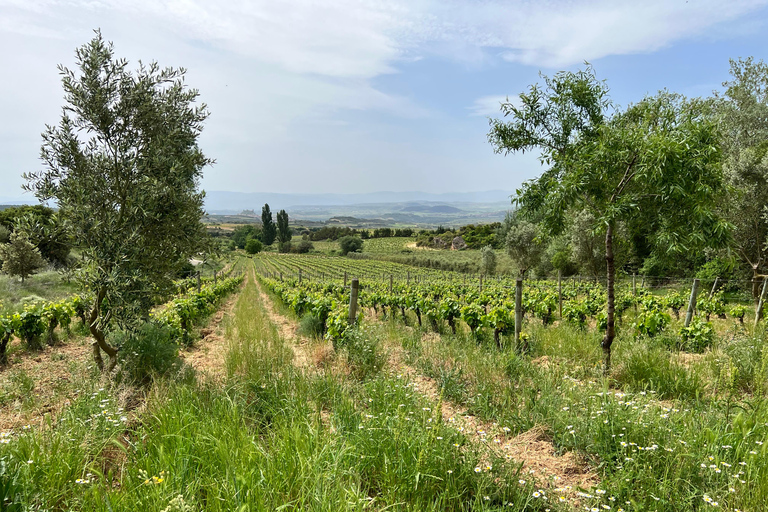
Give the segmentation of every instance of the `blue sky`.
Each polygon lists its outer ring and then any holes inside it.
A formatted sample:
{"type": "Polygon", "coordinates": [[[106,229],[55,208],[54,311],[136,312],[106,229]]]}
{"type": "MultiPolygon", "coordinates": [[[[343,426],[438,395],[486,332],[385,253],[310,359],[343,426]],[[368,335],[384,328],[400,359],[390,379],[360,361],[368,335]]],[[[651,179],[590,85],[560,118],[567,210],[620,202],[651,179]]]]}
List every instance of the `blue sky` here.
{"type": "Polygon", "coordinates": [[[495,116],[501,99],[515,96],[543,74],[578,68],[587,60],[609,84],[614,101],[624,106],[662,88],[693,96],[709,94],[728,78],[729,58],[752,56],[763,60],[768,46],[768,0],[621,1],[396,1],[348,0],[313,2],[307,0],[206,2],[198,0],[0,0],[0,65],[4,78],[0,84],[0,200],[21,197],[22,172],[38,169],[41,130],[61,117],[62,93],[56,64],[73,65],[74,49],[89,40],[95,27],[115,43],[116,54],[135,63],[139,59],[188,68],[187,83],[199,89],[211,112],[200,145],[218,163],[207,170],[202,185],[207,190],[296,193],[402,191],[449,192],[515,188],[541,171],[535,155],[496,156],[487,142],[488,116],[495,116]]]}

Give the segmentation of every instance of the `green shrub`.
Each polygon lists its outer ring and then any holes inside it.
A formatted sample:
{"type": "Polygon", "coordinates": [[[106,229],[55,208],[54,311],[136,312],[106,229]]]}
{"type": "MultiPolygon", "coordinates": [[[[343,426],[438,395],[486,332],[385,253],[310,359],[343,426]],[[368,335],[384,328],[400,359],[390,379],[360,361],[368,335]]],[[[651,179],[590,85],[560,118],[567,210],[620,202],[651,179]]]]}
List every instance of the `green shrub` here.
{"type": "Polygon", "coordinates": [[[363,240],[356,236],[345,236],[338,240],[340,251],[342,256],[349,254],[347,253],[361,252],[363,247],[363,240]]]}
{"type": "Polygon", "coordinates": [[[744,323],[744,317],[747,311],[747,309],[744,305],[740,304],[736,304],[730,308],[729,313],[731,317],[738,319],[740,324],[743,325],[744,323]]]}
{"type": "Polygon", "coordinates": [[[146,322],[133,331],[116,331],[111,336],[113,345],[119,346],[119,366],[118,375],[120,380],[138,384],[146,384],[154,377],[167,375],[180,369],[182,363],[178,357],[178,346],[174,339],[174,333],[171,327],[155,322],[146,322]]]}
{"type": "Polygon", "coordinates": [[[707,348],[711,346],[715,339],[715,332],[711,323],[703,321],[699,318],[695,317],[688,327],[681,327],[680,334],[682,341],[680,348],[687,351],[701,353],[707,348]]]}
{"type": "Polygon", "coordinates": [[[256,254],[262,251],[263,247],[262,242],[256,239],[251,238],[246,241],[245,247],[245,251],[249,254],[256,254]]]}
{"type": "Polygon", "coordinates": [[[665,312],[654,310],[648,310],[640,313],[633,325],[636,335],[642,335],[650,337],[656,336],[664,330],[671,320],[671,316],[665,312]]]}
{"type": "Polygon", "coordinates": [[[309,240],[303,240],[296,244],[291,247],[291,252],[301,254],[307,253],[314,250],[314,245],[309,240]]]}

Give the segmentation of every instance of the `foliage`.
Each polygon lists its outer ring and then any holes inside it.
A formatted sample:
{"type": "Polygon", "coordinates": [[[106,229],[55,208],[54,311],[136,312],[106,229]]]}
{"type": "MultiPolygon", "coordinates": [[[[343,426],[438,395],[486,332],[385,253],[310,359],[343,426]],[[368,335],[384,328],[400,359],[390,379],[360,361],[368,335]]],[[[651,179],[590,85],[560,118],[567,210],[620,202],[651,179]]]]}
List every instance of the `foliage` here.
{"type": "Polygon", "coordinates": [[[58,212],[51,215],[37,215],[30,213],[17,217],[13,227],[14,231],[24,233],[28,236],[31,243],[39,249],[42,256],[57,267],[67,266],[71,243],[64,221],[58,212]]]}
{"type": "Polygon", "coordinates": [[[277,240],[282,244],[290,242],[292,238],[292,231],[289,225],[289,219],[288,215],[285,210],[280,210],[277,215],[277,240]]]}
{"type": "Polygon", "coordinates": [[[245,251],[249,254],[256,254],[260,252],[263,248],[261,241],[257,239],[248,239],[245,245],[245,251]]]}
{"type": "Polygon", "coordinates": [[[255,239],[261,241],[262,232],[255,225],[249,224],[247,225],[241,225],[236,227],[233,232],[231,238],[237,248],[244,249],[246,244],[249,239],[255,239]]]}
{"type": "Polygon", "coordinates": [[[606,333],[602,343],[605,372],[609,369],[612,342],[615,338],[614,291],[615,268],[614,239],[622,222],[642,224],[653,233],[651,244],[658,252],[685,253],[693,247],[722,244],[727,236],[727,226],[713,210],[723,186],[716,122],[702,103],[668,93],[647,98],[611,116],[607,85],[597,79],[592,68],[583,71],[558,73],[552,78],[544,77],[544,86],[532,85],[527,93],[520,94],[520,103],[502,103],[502,112],[511,117],[511,121],[491,120],[490,141],[496,151],[506,153],[540,149],[542,162],[549,166],[540,177],[524,184],[516,197],[523,216],[540,217],[548,233],[559,234],[565,224],[565,216],[574,211],[587,210],[594,221],[594,228],[604,228],[607,275],[606,333]]]}
{"type": "Polygon", "coordinates": [[[492,246],[488,245],[481,249],[480,253],[481,259],[481,267],[483,274],[488,275],[493,275],[496,271],[497,262],[495,253],[492,246]]]}
{"type": "Polygon", "coordinates": [[[346,236],[339,239],[338,241],[341,255],[346,255],[352,252],[361,252],[363,247],[363,240],[356,236],[346,236]]]}
{"type": "MultiPolygon", "coordinates": [[[[10,240],[10,236],[11,232],[9,229],[2,225],[0,225],[0,244],[4,244],[9,242],[10,240]]],[[[0,264],[2,264],[2,260],[0,258],[0,264]]]]}
{"type": "Polygon", "coordinates": [[[670,322],[671,318],[669,314],[663,311],[656,309],[649,309],[641,312],[637,317],[633,325],[633,328],[636,334],[644,336],[653,337],[661,333],[667,326],[670,322]]]}
{"type": "Polygon", "coordinates": [[[314,250],[314,246],[309,240],[303,240],[298,243],[292,245],[291,250],[292,252],[300,254],[304,254],[314,250]]]}
{"type": "Polygon", "coordinates": [[[712,324],[708,321],[702,321],[699,317],[694,317],[688,327],[682,326],[679,332],[682,340],[681,347],[685,351],[701,353],[707,348],[711,346],[715,339],[715,332],[712,324]]]}
{"type": "Polygon", "coordinates": [[[119,355],[119,365],[117,371],[118,380],[136,384],[147,384],[155,377],[161,377],[178,371],[182,365],[178,356],[179,350],[172,327],[168,325],[155,322],[146,322],[131,330],[116,331],[109,336],[112,344],[120,348],[119,355]]]}
{"type": "MultiPolygon", "coordinates": [[[[724,140],[724,167],[727,180],[732,189],[720,204],[722,212],[733,226],[732,245],[738,255],[755,276],[765,274],[768,261],[768,248],[765,244],[768,234],[768,220],[762,215],[768,204],[768,135],[768,63],[750,58],[730,60],[731,80],[724,82],[725,92],[716,105],[722,117],[724,140]]],[[[755,286],[753,293],[758,292],[755,286]]]]}
{"type": "Polygon", "coordinates": [[[747,309],[744,305],[739,304],[735,304],[730,308],[729,313],[730,316],[739,320],[739,323],[743,325],[744,321],[744,317],[746,313],[747,309]]]}
{"type": "Polygon", "coordinates": [[[45,266],[45,261],[39,251],[29,240],[25,233],[18,231],[11,234],[10,242],[6,244],[0,245],[0,261],[2,261],[2,270],[9,275],[21,277],[23,283],[27,277],[28,277],[36,272],[45,266]]]}
{"type": "Polygon", "coordinates": [[[269,205],[265,204],[262,208],[261,218],[262,220],[262,240],[265,246],[270,246],[275,241],[277,234],[277,228],[274,223],[269,205]]]}
{"type": "MultiPolygon", "coordinates": [[[[197,188],[204,167],[213,162],[204,156],[197,143],[208,112],[205,105],[194,106],[199,92],[184,85],[184,69],[161,68],[154,62],[131,73],[127,61],[115,58],[112,44],[105,42],[98,31],[91,41],[76,50],[77,71],[60,66],[66,102],[60,123],[45,130],[41,152],[46,169],[25,175],[28,187],[42,200],[52,199],[57,203],[61,217],[68,224],[75,245],[81,248],[84,264],[77,277],[81,284],[93,294],[90,323],[92,334],[101,350],[108,354],[111,368],[117,363],[116,350],[106,342],[105,331],[112,320],[127,324],[146,315],[158,290],[170,289],[179,263],[204,250],[207,244],[205,230],[200,221],[203,215],[203,195],[197,188]]],[[[101,351],[94,351],[95,362],[102,367],[101,351]]]]}
{"type": "Polygon", "coordinates": [[[546,246],[542,242],[540,236],[541,234],[538,225],[517,217],[515,223],[509,228],[506,238],[506,248],[509,255],[519,266],[521,276],[538,264],[544,252],[546,246]]]}

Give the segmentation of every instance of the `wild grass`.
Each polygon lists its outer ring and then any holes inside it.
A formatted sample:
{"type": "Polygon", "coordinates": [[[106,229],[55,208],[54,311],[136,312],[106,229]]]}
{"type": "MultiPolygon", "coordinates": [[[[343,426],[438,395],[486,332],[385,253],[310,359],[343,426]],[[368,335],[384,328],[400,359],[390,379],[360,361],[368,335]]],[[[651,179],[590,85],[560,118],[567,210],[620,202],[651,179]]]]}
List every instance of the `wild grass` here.
{"type": "MultiPolygon", "coordinates": [[[[83,382],[78,395],[57,419],[49,415],[42,424],[2,434],[0,446],[0,485],[4,509],[106,510],[329,510],[544,510],[544,501],[532,499],[532,487],[518,485],[519,466],[513,462],[485,457],[454,428],[442,423],[438,405],[423,398],[407,380],[379,371],[367,374],[361,379],[345,374],[303,372],[292,364],[293,350],[268,320],[255,285],[250,282],[241,293],[232,316],[225,326],[230,348],[225,362],[229,376],[225,383],[157,380],[152,387],[143,410],[127,411],[122,401],[126,389],[114,384],[100,385],[96,379],[83,382]]],[[[371,352],[379,353],[375,342],[364,343],[371,352]]]]}
{"type": "Polygon", "coordinates": [[[717,339],[712,351],[690,358],[667,349],[660,340],[637,338],[625,333],[615,342],[614,369],[609,378],[602,378],[600,335],[563,324],[545,327],[534,321],[523,327],[530,335],[530,353],[522,354],[509,342],[500,350],[492,342],[478,341],[465,333],[436,335],[417,328],[405,328],[393,320],[378,325],[391,343],[399,344],[407,353],[406,362],[434,380],[444,396],[484,421],[495,422],[516,433],[543,427],[559,450],[580,452],[602,479],[598,488],[585,491],[588,509],[656,510],[675,511],[703,510],[716,507],[726,510],[760,510],[768,497],[766,452],[768,409],[764,387],[767,359],[762,355],[766,340],[763,335],[717,339]]]}
{"type": "Polygon", "coordinates": [[[78,289],[76,283],[66,281],[58,271],[48,270],[28,277],[23,284],[20,279],[4,274],[0,274],[0,314],[14,312],[22,308],[25,299],[41,298],[47,300],[54,300],[67,297],[75,293],[78,289]]]}

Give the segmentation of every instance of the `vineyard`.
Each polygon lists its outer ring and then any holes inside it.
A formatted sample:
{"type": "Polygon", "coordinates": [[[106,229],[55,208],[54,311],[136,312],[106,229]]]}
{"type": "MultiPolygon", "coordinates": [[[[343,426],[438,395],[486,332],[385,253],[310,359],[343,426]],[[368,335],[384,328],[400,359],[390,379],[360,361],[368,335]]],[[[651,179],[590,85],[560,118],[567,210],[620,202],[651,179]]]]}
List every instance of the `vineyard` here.
{"type": "MultiPolygon", "coordinates": [[[[44,344],[54,346],[60,338],[66,339],[72,335],[71,326],[74,319],[79,319],[80,329],[87,332],[87,318],[93,299],[87,294],[75,294],[70,297],[55,301],[35,300],[25,305],[17,312],[0,315],[0,365],[8,362],[8,347],[14,336],[18,339],[21,347],[33,352],[42,348],[44,344]]],[[[230,277],[235,267],[231,265],[227,270],[216,277],[202,278],[189,278],[175,282],[177,295],[158,307],[158,311],[154,316],[161,324],[170,327],[173,336],[188,344],[192,341],[191,328],[219,306],[221,299],[236,289],[243,279],[241,275],[230,277]]]]}
{"type": "MultiPolygon", "coordinates": [[[[454,335],[460,322],[473,336],[480,337],[483,330],[490,330],[497,345],[515,329],[515,306],[516,280],[508,276],[487,278],[452,272],[414,268],[390,262],[335,259],[307,256],[265,255],[257,260],[257,266],[270,288],[300,316],[308,312],[317,317],[326,329],[326,322],[334,310],[341,311],[349,301],[348,281],[355,277],[361,281],[360,304],[373,310],[374,314],[398,316],[407,324],[411,316],[419,327],[427,326],[437,333],[446,325],[454,335]]],[[[616,313],[623,328],[635,336],[654,337],[663,333],[673,333],[665,339],[679,350],[701,353],[712,344],[718,331],[722,334],[736,327],[745,328],[757,311],[743,300],[726,302],[723,290],[702,293],[691,303],[691,288],[638,286],[637,279],[628,278],[617,296],[616,313]],[[684,318],[689,303],[698,314],[681,325],[681,310],[684,318]]],[[[562,320],[579,329],[605,330],[605,288],[595,282],[577,282],[573,279],[562,281],[525,281],[521,291],[520,312],[528,321],[545,327],[562,320]]],[[[529,334],[521,329],[520,342],[525,342],[529,334]]]]}

